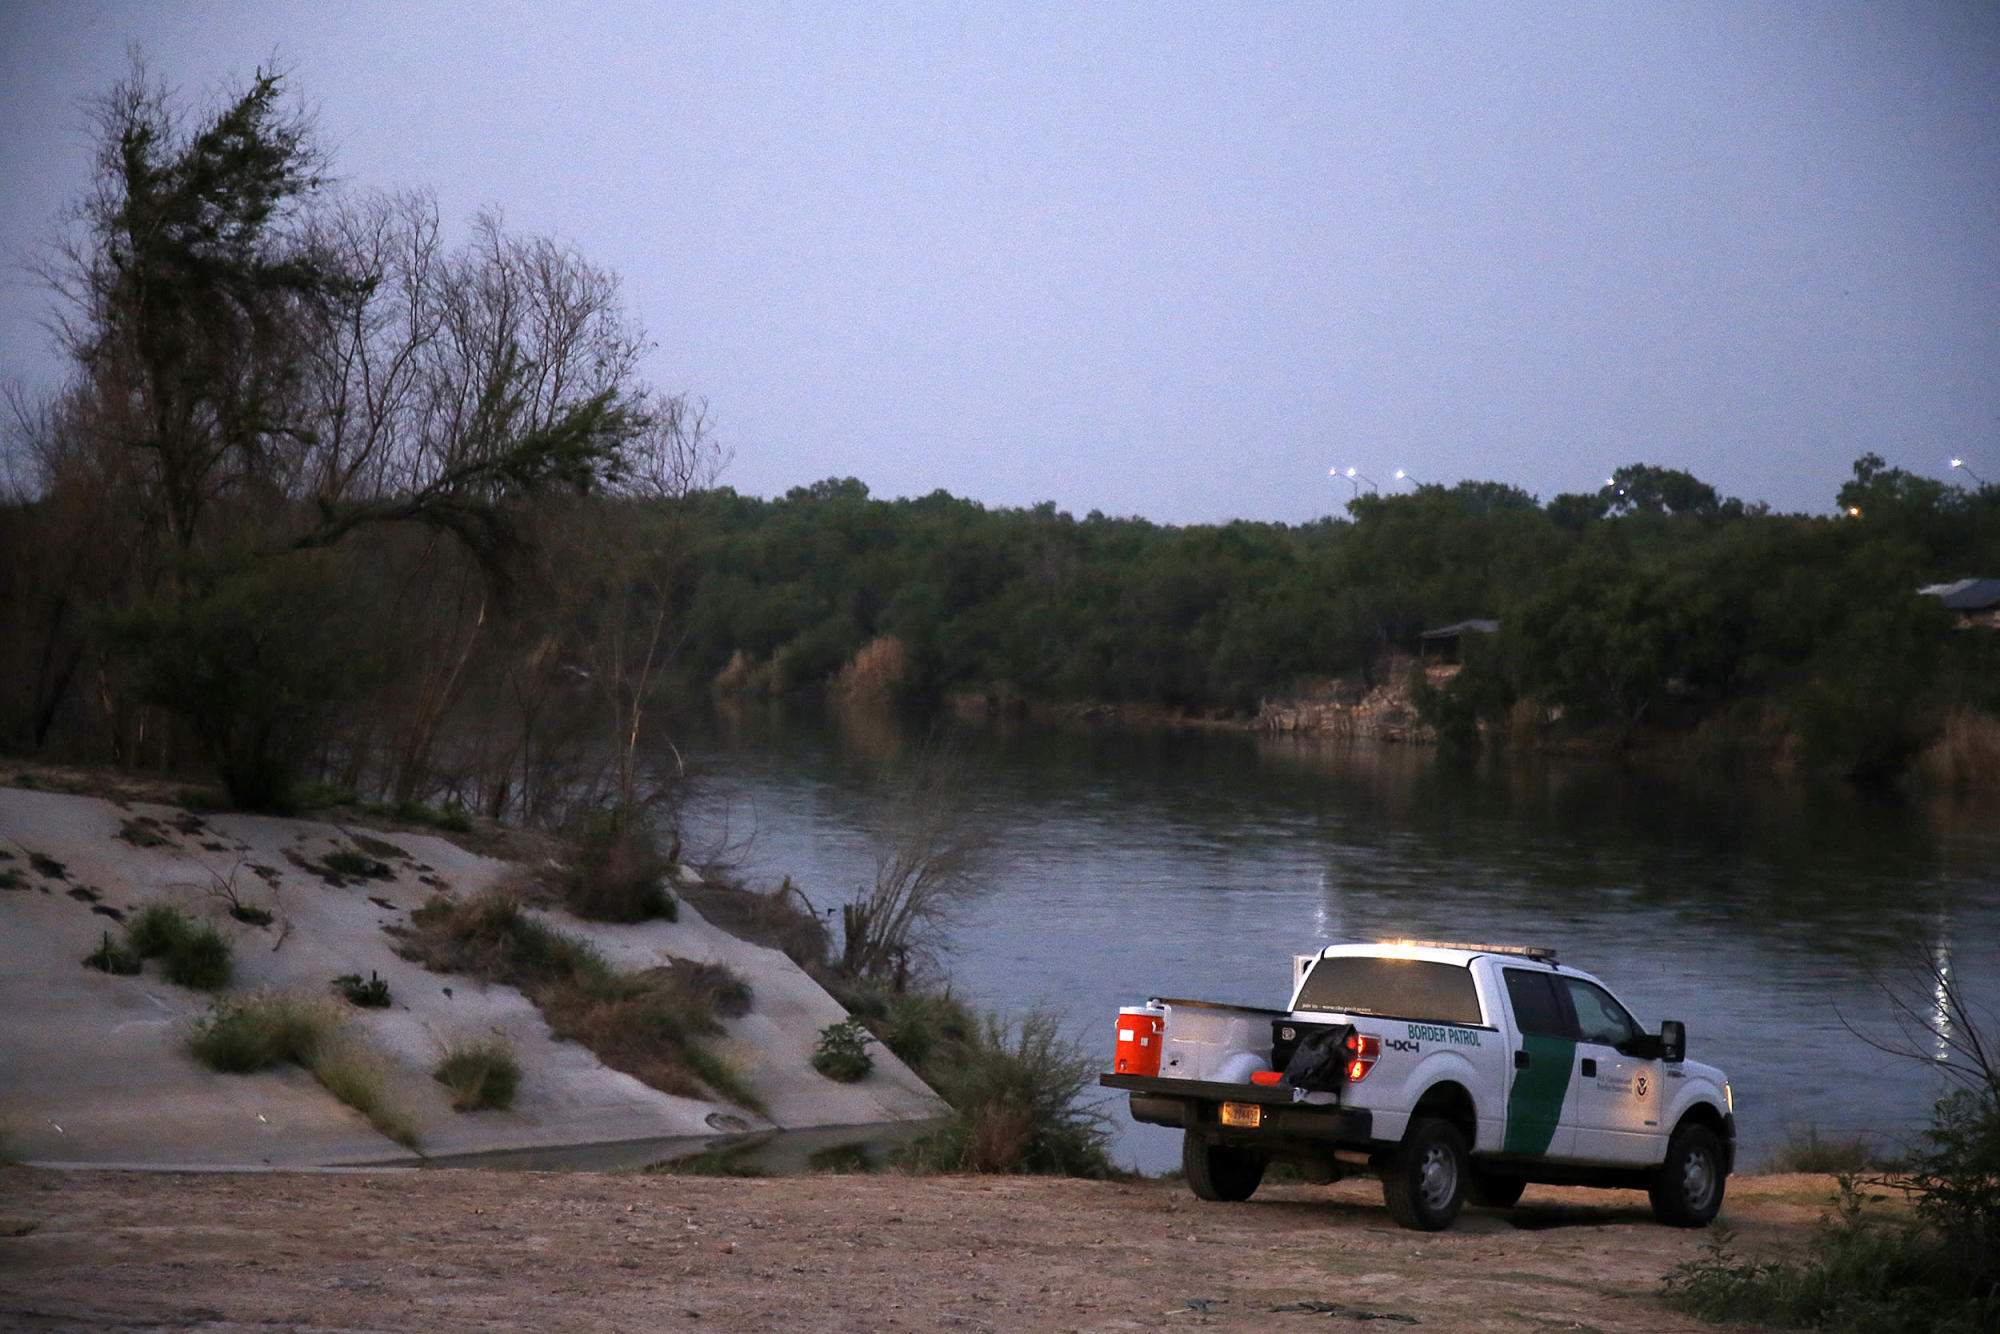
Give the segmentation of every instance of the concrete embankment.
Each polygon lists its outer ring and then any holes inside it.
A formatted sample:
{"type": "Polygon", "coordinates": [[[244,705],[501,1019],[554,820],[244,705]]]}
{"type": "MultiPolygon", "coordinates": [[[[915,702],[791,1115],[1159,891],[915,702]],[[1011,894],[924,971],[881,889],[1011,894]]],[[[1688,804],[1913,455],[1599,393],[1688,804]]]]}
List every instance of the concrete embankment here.
{"type": "Polygon", "coordinates": [[[518,1156],[554,1148],[621,1143],[688,1149],[744,1132],[906,1124],[940,1114],[943,1105],[903,1064],[876,1046],[874,1073],[853,1086],[829,1082],[807,1064],[820,1031],[846,1012],[785,956],[724,934],[683,903],[679,921],[610,927],[537,910],[551,926],[588,940],[618,969],[642,969],[674,958],[724,964],[751,986],[752,1005],[713,1046],[763,1104],[762,1114],[725,1103],[667,1095],[604,1065],[581,1044],[555,1039],[536,1007],[516,989],[426,970],[399,957],[385,928],[403,924],[433,893],[476,894],[517,869],[431,834],[234,814],[199,815],[168,805],[0,787],[0,1132],[8,1155],[27,1162],[158,1167],[291,1167],[387,1164],[466,1155],[518,1156]],[[379,974],[391,991],[389,1008],[351,1011],[350,1022],[382,1059],[389,1099],[415,1128],[415,1152],[387,1139],[296,1067],[238,1076],[204,1070],[186,1052],[184,1035],[212,998],[165,982],[155,962],[133,977],[87,969],[80,961],[146,904],[161,900],[216,924],[233,943],[236,993],[267,987],[327,995],[334,976],[379,974]],[[496,1034],[513,1046],[524,1075],[510,1109],[456,1113],[431,1073],[444,1046],[496,1034]],[[328,862],[372,865],[362,876],[328,875],[328,862]],[[270,913],[268,925],[237,920],[232,905],[270,913]]]}

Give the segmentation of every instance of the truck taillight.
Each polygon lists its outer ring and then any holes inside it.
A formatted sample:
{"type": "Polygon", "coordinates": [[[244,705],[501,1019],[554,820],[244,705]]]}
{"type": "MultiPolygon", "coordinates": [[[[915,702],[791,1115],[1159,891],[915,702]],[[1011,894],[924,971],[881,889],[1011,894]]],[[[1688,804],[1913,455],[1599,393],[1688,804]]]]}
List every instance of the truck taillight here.
{"type": "Polygon", "coordinates": [[[1348,1034],[1343,1044],[1348,1057],[1346,1068],[1346,1078],[1349,1083],[1358,1082],[1364,1078],[1377,1060],[1380,1052],[1380,1038],[1375,1035],[1357,1033],[1348,1034]]]}

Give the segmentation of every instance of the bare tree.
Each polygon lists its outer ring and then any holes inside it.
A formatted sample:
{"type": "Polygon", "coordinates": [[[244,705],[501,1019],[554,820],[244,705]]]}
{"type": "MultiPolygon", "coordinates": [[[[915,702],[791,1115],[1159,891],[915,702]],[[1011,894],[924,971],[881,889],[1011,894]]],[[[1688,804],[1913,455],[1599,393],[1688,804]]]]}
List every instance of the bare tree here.
{"type": "Polygon", "coordinates": [[[943,933],[965,901],[985,884],[991,840],[970,809],[965,788],[966,761],[962,753],[933,738],[884,782],[883,819],[878,831],[875,875],[854,900],[842,906],[843,948],[838,968],[847,977],[885,983],[900,992],[916,970],[934,961],[943,933]]]}

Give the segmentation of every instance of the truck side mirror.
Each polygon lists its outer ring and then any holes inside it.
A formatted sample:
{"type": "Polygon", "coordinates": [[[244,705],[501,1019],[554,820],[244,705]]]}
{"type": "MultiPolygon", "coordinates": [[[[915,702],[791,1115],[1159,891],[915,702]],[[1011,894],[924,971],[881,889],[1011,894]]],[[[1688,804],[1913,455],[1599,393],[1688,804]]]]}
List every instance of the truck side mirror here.
{"type": "Polygon", "coordinates": [[[1660,1059],[1669,1063],[1678,1063],[1684,1061],[1686,1043],[1685,1026],[1682,1021],[1668,1020],[1662,1022],[1659,1035],[1660,1049],[1660,1059]]]}

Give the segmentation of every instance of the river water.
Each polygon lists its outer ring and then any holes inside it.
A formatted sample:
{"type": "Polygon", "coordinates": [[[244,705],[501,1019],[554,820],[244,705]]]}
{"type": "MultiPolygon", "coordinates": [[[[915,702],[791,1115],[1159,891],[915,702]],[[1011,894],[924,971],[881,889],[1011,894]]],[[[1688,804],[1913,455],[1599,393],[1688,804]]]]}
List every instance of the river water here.
{"type": "MultiPolygon", "coordinates": [[[[1116,1008],[1160,994],[1277,1007],[1286,1001],[1291,956],[1325,942],[1405,938],[1545,945],[1608,982],[1649,1029],[1666,1017],[1687,1023],[1690,1057],[1721,1065],[1733,1080],[1743,1162],[1755,1167],[1793,1135],[1865,1136],[1891,1148],[1921,1127],[1944,1083],[1924,1061],[1877,1052],[1868,1039],[1931,1053],[1950,1031],[1925,987],[1901,985],[1934,959],[1988,1016],[1987,1038],[2000,1037],[2000,806],[1869,794],[1842,784],[1747,774],[1633,772],[1603,761],[1530,757],[1457,764],[1427,749],[1207,732],[1016,728],[954,731],[972,818],[991,836],[990,881],[948,929],[943,963],[961,996],[1007,1015],[1047,1006],[1109,1067],[1116,1008]],[[1899,985],[1911,1016],[1899,1035],[1881,982],[1899,985]]],[[[873,877],[882,770],[918,743],[881,718],[755,711],[711,718],[679,741],[704,775],[695,842],[730,837],[751,884],[791,877],[824,909],[873,877]]],[[[1152,1172],[1178,1164],[1178,1134],[1128,1121],[1121,1096],[1109,1100],[1119,1161],[1152,1172]]]]}

